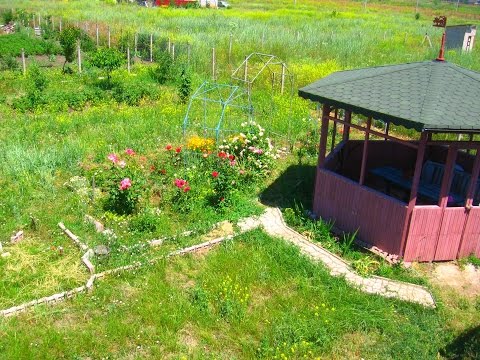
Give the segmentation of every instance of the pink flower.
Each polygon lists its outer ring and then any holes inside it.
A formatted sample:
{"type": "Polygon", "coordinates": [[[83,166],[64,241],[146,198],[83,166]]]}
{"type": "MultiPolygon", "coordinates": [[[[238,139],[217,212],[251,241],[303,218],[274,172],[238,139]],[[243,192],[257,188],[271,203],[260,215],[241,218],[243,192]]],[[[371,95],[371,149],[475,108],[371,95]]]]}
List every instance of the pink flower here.
{"type": "Polygon", "coordinates": [[[172,149],[172,145],[171,144],[167,144],[165,148],[167,151],[173,150],[172,149]]]}
{"type": "Polygon", "coordinates": [[[128,178],[124,178],[120,183],[119,189],[123,191],[131,187],[132,185],[131,180],[128,178]]]}
{"type": "Polygon", "coordinates": [[[255,149],[254,152],[256,154],[262,154],[263,152],[263,150],[261,149],[255,149]]]}
{"type": "Polygon", "coordinates": [[[107,158],[114,163],[117,163],[119,160],[116,154],[112,153],[108,155],[107,158]]]}
{"type": "Polygon", "coordinates": [[[133,149],[129,148],[128,147],[125,151],[126,154],[131,156],[135,155],[135,151],[133,149]]]}
{"type": "Polygon", "coordinates": [[[242,169],[238,172],[242,175],[246,174],[245,173],[245,170],[242,169]]]}
{"type": "Polygon", "coordinates": [[[121,168],[124,168],[126,166],[126,162],[122,160],[123,161],[119,161],[118,164],[121,168]]]}
{"type": "Polygon", "coordinates": [[[190,185],[189,187],[188,185],[184,187],[183,190],[185,192],[187,192],[191,190],[190,185]]]}
{"type": "Polygon", "coordinates": [[[174,182],[175,186],[177,186],[179,188],[183,188],[186,184],[187,183],[184,179],[180,179],[176,178],[174,182]]]}
{"type": "Polygon", "coordinates": [[[235,166],[236,162],[237,161],[234,160],[230,161],[230,166],[235,166]]]}
{"type": "Polygon", "coordinates": [[[212,175],[213,178],[217,178],[219,176],[219,172],[215,171],[213,171],[211,175],[212,175]]]}

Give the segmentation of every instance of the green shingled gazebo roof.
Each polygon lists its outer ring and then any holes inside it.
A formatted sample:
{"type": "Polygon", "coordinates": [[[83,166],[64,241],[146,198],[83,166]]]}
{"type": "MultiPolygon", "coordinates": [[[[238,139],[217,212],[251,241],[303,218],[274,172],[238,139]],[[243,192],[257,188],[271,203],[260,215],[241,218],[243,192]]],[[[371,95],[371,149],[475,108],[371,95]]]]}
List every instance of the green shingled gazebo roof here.
{"type": "Polygon", "coordinates": [[[325,103],[378,119],[418,130],[480,132],[480,73],[469,70],[447,62],[431,61],[385,66],[338,72],[326,77],[300,89],[299,96],[314,101],[325,103]]]}

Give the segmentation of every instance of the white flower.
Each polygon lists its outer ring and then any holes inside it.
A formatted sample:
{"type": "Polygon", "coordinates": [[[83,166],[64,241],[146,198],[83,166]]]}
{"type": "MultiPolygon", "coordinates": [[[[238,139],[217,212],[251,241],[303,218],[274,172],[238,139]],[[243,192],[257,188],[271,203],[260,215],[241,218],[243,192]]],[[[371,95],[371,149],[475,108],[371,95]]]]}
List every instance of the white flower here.
{"type": "Polygon", "coordinates": [[[261,131],[259,134],[260,137],[263,137],[264,133],[261,131]]]}

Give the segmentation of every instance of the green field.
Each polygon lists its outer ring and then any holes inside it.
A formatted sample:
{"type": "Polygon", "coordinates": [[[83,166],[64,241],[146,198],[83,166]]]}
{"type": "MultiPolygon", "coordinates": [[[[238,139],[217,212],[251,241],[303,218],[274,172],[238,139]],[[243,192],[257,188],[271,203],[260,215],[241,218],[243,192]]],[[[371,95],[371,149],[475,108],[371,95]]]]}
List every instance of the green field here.
{"type": "MultiPolygon", "coordinates": [[[[442,31],[431,26],[433,15],[447,14],[450,24],[472,23],[480,26],[480,6],[455,5],[437,1],[421,1],[416,17],[415,1],[338,1],[230,1],[232,9],[145,8],[134,5],[88,0],[53,1],[21,0],[15,2],[0,0],[0,13],[7,14],[13,5],[18,33],[0,36],[0,241],[9,257],[0,257],[0,310],[85,284],[90,275],[79,261],[82,254],[56,225],[61,221],[89,246],[106,245],[110,250],[109,257],[93,259],[98,271],[159,258],[170,252],[204,241],[213,224],[262,213],[265,204],[281,207],[290,225],[352,263],[364,276],[374,274],[428,286],[438,302],[437,310],[357,292],[342,279],[330,277],[324,267],[303,257],[296,248],[255,229],[208,252],[160,261],[153,266],[97,280],[92,293],[86,293],[54,306],[41,306],[12,318],[0,318],[0,359],[142,359],[146,358],[241,359],[259,358],[400,359],[476,358],[479,354],[480,297],[471,294],[450,292],[432,283],[424,272],[390,265],[349,243],[350,237],[334,238],[327,223],[308,221],[302,213],[311,206],[318,136],[314,105],[295,96],[298,88],[335,71],[370,66],[435,59],[442,31]],[[253,51],[273,55],[284,61],[294,80],[280,93],[279,77],[264,72],[252,86],[253,119],[265,129],[244,122],[248,115],[228,106],[220,134],[226,143],[213,143],[212,133],[199,131],[202,120],[216,124],[219,115],[200,101],[193,103],[186,137],[182,128],[188,105],[181,92],[190,87],[189,96],[205,81],[214,78],[221,84],[240,84],[231,80],[231,73],[253,51]],[[78,71],[76,55],[64,74],[59,19],[64,29],[70,26],[81,28],[82,72],[78,71]],[[100,49],[107,46],[107,28],[111,29],[111,47],[117,49],[122,62],[110,74],[96,62],[95,25],[99,26],[100,49]],[[115,236],[98,233],[84,220],[86,213],[100,220],[115,236]],[[125,59],[127,46],[132,50],[136,33],[139,54],[128,73],[125,59]],[[44,30],[44,37],[36,37],[28,25],[40,15],[44,30]],[[158,249],[145,248],[146,241],[168,237],[158,249]],[[25,238],[17,244],[9,244],[10,235],[23,229],[25,238]],[[20,55],[23,48],[27,57],[27,73],[23,76],[20,55]],[[150,33],[154,49],[152,64],[149,60],[150,33]],[[212,71],[212,48],[215,52],[215,75],[212,71]],[[178,235],[187,230],[195,230],[194,236],[178,235]],[[122,188],[120,181],[128,178],[132,183],[122,188]],[[427,32],[434,47],[423,41],[427,32]]],[[[480,52],[478,45],[470,54],[450,49],[446,60],[480,72],[480,52]]],[[[406,129],[394,128],[408,137],[406,129]]]]}

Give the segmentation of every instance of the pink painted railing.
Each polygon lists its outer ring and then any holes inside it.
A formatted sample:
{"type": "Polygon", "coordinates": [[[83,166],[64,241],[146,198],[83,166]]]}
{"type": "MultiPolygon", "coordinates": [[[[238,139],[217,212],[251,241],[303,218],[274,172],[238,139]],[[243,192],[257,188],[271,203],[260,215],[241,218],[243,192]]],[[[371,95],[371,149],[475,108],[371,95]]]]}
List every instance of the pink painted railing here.
{"type": "Polygon", "coordinates": [[[325,169],[318,168],[317,172],[313,211],[323,219],[334,221],[336,227],[344,231],[351,232],[358,231],[358,237],[362,240],[392,254],[399,254],[400,250],[403,228],[407,212],[406,204],[393,198],[359,184],[349,179],[325,169]]]}

